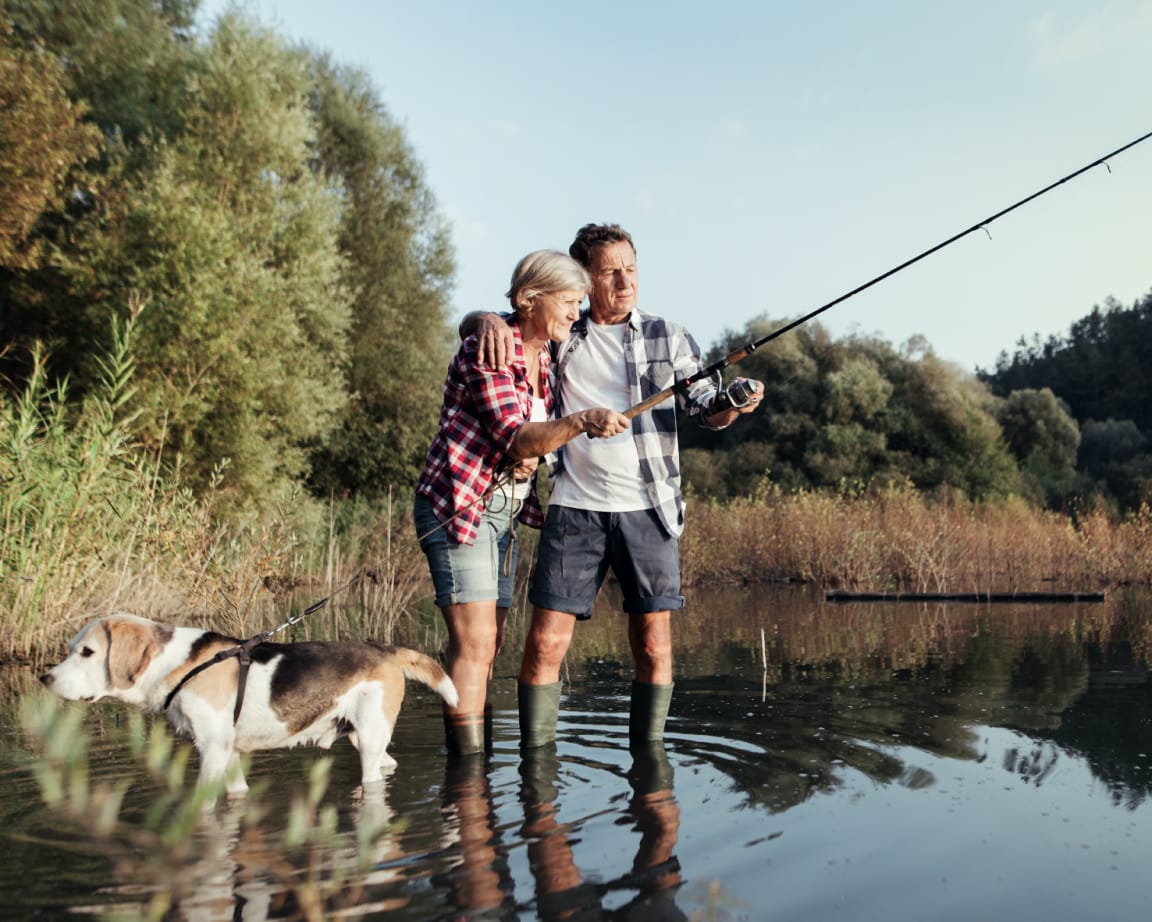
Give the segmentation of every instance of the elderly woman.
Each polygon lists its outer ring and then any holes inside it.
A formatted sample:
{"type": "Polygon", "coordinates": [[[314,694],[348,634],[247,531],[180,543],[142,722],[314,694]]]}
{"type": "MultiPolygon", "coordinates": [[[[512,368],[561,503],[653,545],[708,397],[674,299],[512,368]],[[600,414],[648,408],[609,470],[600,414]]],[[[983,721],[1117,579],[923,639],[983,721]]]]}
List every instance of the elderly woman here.
{"type": "Polygon", "coordinates": [[[450,751],[463,754],[485,750],[490,717],[487,696],[493,663],[503,641],[516,563],[516,519],[537,528],[543,520],[534,488],[537,459],[582,434],[595,438],[614,436],[629,429],[630,420],[614,410],[599,407],[551,420],[552,396],[548,373],[551,359],[547,345],[565,339],[592,284],[587,271],[568,255],[549,250],[530,253],[516,265],[507,296],[515,313],[509,320],[516,340],[510,365],[497,368],[479,361],[476,336],[466,338],[449,366],[437,433],[417,485],[414,507],[415,526],[432,575],[437,600],[448,627],[447,669],[460,695],[456,708],[445,707],[446,740],[450,751]]]}

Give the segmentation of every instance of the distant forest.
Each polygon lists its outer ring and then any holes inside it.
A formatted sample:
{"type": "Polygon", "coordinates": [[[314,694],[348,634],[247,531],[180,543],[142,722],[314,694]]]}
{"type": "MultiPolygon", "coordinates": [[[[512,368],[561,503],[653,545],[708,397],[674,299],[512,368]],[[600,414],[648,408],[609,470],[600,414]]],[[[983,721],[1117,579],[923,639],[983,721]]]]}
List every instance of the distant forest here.
{"type": "Polygon", "coordinates": [[[1111,298],[1072,326],[1067,336],[1033,337],[1031,341],[1020,340],[1011,356],[1001,352],[994,371],[977,374],[1002,399],[1022,390],[1048,388],[1064,406],[1080,428],[1080,442],[1077,454],[1078,488],[1082,491],[1100,490],[1116,499],[1126,509],[1147,501],[1152,483],[1152,453],[1149,438],[1152,433],[1152,292],[1127,309],[1111,298]]]}
{"type": "MultiPolygon", "coordinates": [[[[683,435],[685,479],[695,495],[720,498],[768,488],[863,490],[903,484],[931,492],[957,491],[976,500],[1022,494],[1039,505],[1071,511],[1082,504],[1103,502],[1120,511],[1134,508],[1146,500],[1152,485],[1152,293],[1128,309],[1110,299],[1071,327],[1069,335],[1019,342],[1014,354],[1002,353],[994,371],[971,374],[936,357],[929,343],[916,339],[899,348],[870,336],[833,340],[819,323],[807,324],[757,350],[732,371],[766,382],[764,411],[723,433],[709,433],[686,424],[683,435]]],[[[715,346],[707,358],[712,362],[784,323],[760,318],[715,346]]]]}

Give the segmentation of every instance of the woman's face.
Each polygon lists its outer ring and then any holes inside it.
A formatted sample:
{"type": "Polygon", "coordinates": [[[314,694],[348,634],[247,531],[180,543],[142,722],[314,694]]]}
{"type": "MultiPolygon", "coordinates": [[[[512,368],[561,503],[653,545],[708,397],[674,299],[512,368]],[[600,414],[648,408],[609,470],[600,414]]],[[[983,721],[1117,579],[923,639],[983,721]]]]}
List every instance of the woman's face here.
{"type": "Polygon", "coordinates": [[[532,328],[529,338],[540,338],[559,342],[567,338],[572,325],[579,317],[580,309],[585,297],[585,292],[581,290],[565,290],[561,291],[537,295],[533,301],[533,312],[526,325],[532,328]]]}

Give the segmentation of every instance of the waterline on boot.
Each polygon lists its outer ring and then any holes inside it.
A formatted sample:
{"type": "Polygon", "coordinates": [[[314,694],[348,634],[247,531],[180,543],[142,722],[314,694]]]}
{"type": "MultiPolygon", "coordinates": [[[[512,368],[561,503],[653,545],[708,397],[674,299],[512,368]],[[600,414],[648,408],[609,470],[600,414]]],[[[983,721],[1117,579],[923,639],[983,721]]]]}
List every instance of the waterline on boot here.
{"type": "Polygon", "coordinates": [[[486,748],[485,722],[483,714],[457,715],[444,714],[445,740],[449,753],[457,755],[465,755],[484,752],[486,748]]]}

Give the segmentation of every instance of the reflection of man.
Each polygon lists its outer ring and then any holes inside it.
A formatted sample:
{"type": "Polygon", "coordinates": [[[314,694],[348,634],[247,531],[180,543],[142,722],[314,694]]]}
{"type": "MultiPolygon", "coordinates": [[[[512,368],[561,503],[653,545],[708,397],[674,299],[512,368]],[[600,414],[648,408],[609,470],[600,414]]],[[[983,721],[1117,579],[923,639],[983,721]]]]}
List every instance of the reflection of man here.
{"type": "MultiPolygon", "coordinates": [[[[593,602],[610,566],[621,586],[635,671],[630,710],[630,741],[633,746],[662,739],[673,688],[670,611],[681,608],[679,542],[684,520],[673,400],[669,399],[634,418],[631,431],[612,438],[574,440],[549,458],[553,478],[550,502],[529,597],[534,607],[519,680],[521,747],[532,748],[554,740],[560,697],[560,670],[578,619],[590,618],[593,602]]],[[[593,284],[589,306],[559,349],[556,364],[556,409],[565,414],[596,405],[624,411],[700,371],[699,348],[680,325],[639,310],[636,256],[631,236],[617,225],[588,225],[580,229],[568,252],[590,271],[593,284]]],[[[680,406],[707,428],[723,428],[758,405],[764,389],[754,382],[750,400],[740,409],[718,403],[715,383],[704,378],[676,396],[680,406]]],[[[503,326],[493,315],[485,315],[480,342],[494,364],[501,364],[506,348],[503,326]]]]}
{"type": "Polygon", "coordinates": [[[629,806],[629,812],[641,837],[627,884],[639,892],[620,915],[625,918],[673,920],[687,918],[675,904],[675,893],[682,881],[679,863],[673,853],[678,837],[680,810],[672,789],[673,776],[672,769],[662,745],[633,749],[634,761],[628,777],[634,794],[629,806]]]}
{"type": "Polygon", "coordinates": [[[605,893],[612,891],[636,891],[636,895],[626,904],[611,912],[610,918],[679,920],[688,918],[675,903],[675,895],[682,882],[678,860],[672,854],[677,841],[680,812],[672,790],[672,769],[662,745],[634,750],[634,760],[628,777],[633,793],[627,812],[641,838],[630,871],[604,883],[583,880],[573,852],[574,829],[559,820],[557,803],[559,763],[554,744],[525,751],[520,767],[525,821],[521,831],[527,843],[529,863],[535,884],[537,916],[542,919],[609,918],[603,907],[605,893]]]}

